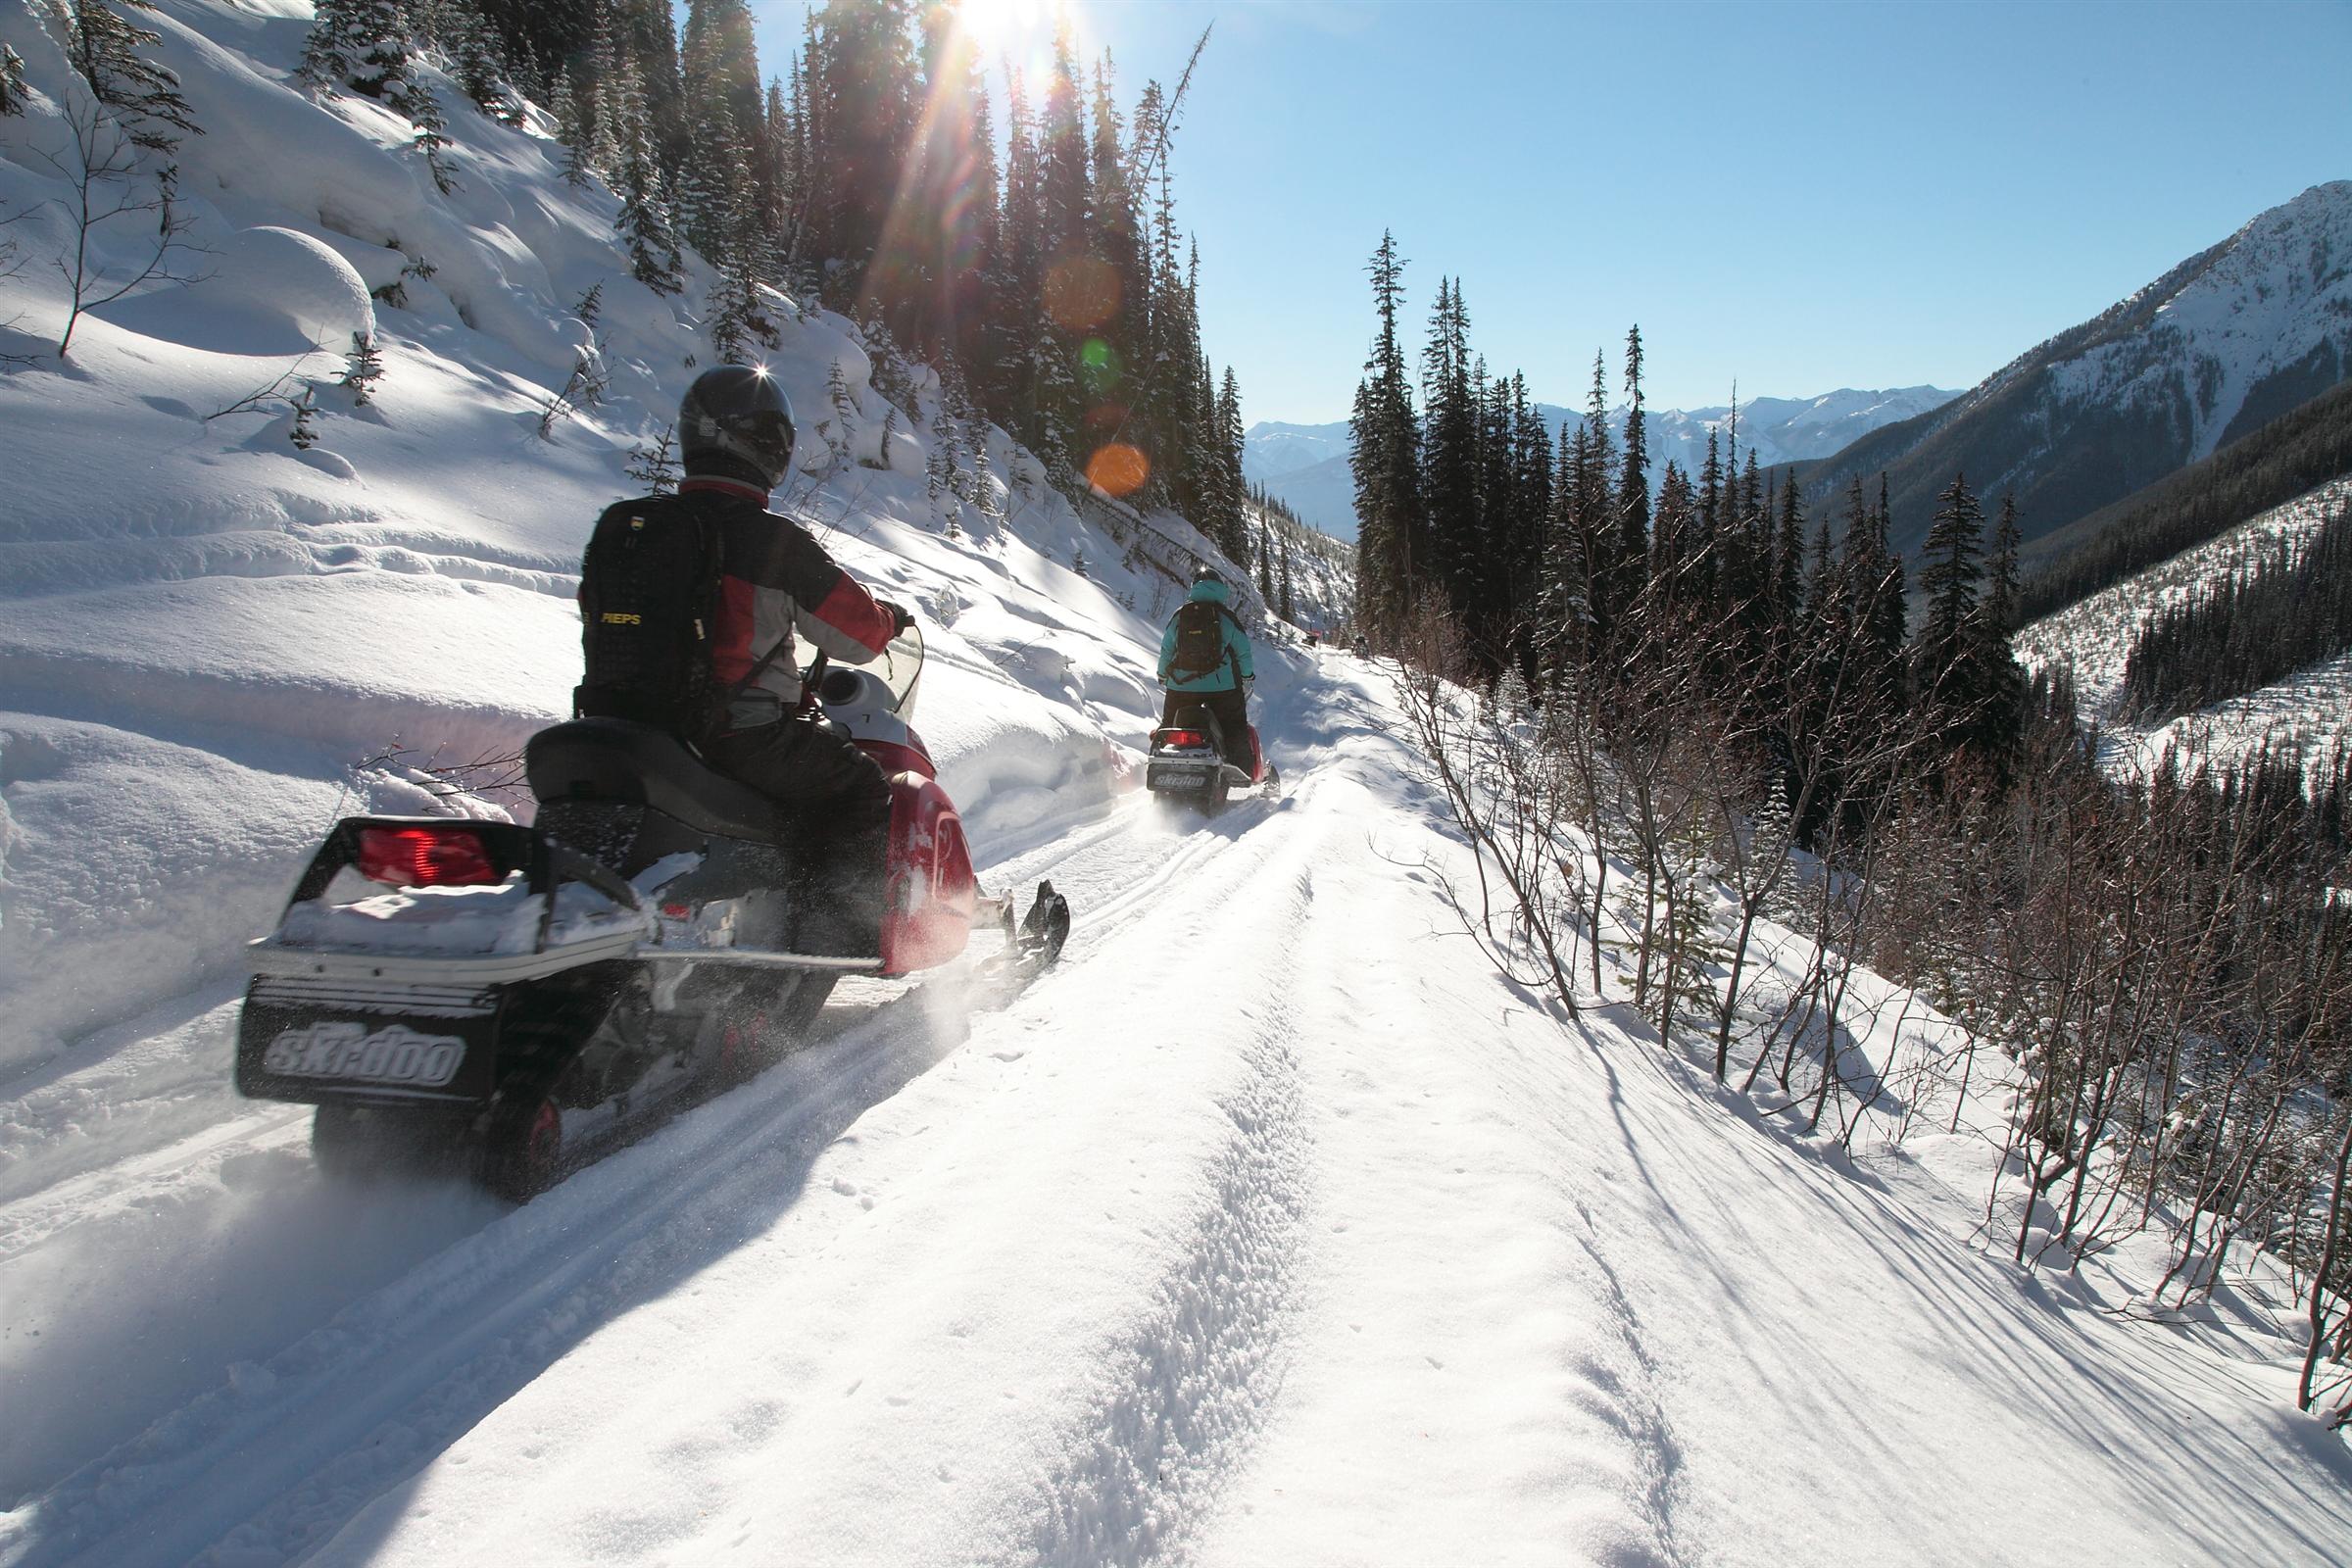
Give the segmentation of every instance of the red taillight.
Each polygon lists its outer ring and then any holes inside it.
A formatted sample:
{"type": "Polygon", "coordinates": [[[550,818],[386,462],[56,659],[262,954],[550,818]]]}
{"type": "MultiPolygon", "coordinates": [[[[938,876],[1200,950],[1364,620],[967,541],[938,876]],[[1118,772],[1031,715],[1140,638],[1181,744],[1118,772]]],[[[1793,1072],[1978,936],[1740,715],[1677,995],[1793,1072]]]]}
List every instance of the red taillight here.
{"type": "Polygon", "coordinates": [[[1168,748],[1198,748],[1207,745],[1206,736],[1201,731],[1187,729],[1164,729],[1157,732],[1155,739],[1160,746],[1168,748]]]}
{"type": "Polygon", "coordinates": [[[372,827],[360,830],[358,867],[365,878],[402,887],[459,886],[492,884],[501,881],[478,835],[464,828],[413,827],[372,827]]]}

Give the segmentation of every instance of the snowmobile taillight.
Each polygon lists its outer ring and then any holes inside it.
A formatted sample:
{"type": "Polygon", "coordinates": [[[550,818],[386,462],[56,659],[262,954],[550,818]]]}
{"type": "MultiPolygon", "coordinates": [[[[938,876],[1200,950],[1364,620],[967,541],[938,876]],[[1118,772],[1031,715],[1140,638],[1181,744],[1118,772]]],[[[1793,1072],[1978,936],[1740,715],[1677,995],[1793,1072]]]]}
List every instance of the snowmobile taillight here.
{"type": "Polygon", "coordinates": [[[1208,743],[1206,737],[1200,730],[1170,728],[1160,730],[1155,737],[1160,746],[1173,749],[1186,749],[1203,747],[1208,743]]]}
{"type": "Polygon", "coordinates": [[[373,881],[404,887],[493,885],[501,880],[478,834],[464,828],[416,827],[367,827],[359,832],[358,867],[362,875],[373,881]]]}

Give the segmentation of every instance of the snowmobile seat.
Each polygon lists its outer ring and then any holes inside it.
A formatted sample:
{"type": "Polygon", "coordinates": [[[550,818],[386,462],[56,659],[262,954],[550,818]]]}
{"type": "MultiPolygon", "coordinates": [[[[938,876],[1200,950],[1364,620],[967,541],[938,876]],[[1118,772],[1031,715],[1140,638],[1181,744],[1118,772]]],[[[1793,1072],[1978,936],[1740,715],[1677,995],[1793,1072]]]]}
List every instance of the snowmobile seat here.
{"type": "Polygon", "coordinates": [[[532,736],[524,749],[526,777],[536,799],[543,804],[569,799],[642,804],[702,832],[766,844],[778,843],[783,827],[777,806],[760,793],[713,771],[673,736],[653,726],[612,717],[590,717],[554,725],[532,736]]]}

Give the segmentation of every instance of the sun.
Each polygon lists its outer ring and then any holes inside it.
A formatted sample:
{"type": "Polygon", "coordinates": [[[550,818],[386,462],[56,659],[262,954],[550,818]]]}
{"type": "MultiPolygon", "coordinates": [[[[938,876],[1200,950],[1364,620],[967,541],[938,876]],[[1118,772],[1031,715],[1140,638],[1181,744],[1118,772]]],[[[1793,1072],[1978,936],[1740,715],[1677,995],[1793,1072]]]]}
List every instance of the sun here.
{"type": "Polygon", "coordinates": [[[1023,45],[1050,25],[1051,9],[1045,0],[959,0],[956,7],[960,29],[983,56],[1004,53],[1021,54],[1023,45]]]}

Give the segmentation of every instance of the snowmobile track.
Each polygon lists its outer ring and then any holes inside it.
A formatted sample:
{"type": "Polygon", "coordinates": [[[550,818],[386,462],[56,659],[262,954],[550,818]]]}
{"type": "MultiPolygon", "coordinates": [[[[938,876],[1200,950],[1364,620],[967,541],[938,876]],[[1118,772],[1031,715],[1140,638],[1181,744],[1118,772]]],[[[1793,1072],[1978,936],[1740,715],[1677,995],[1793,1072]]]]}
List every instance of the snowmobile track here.
{"type": "MultiPolygon", "coordinates": [[[[533,1201],[464,1237],[259,1362],[231,1366],[228,1383],[156,1418],[140,1436],[84,1464],[0,1525],[0,1564],[7,1568],[291,1560],[314,1548],[602,1324],[667,1290],[793,1203],[816,1155],[860,1116],[961,1046],[933,1044],[921,1024],[921,992],[956,982],[953,970],[838,1021],[828,1034],[745,1087],[693,1108],[533,1201]]],[[[1240,810],[1177,836],[1149,832],[1138,798],[1076,833],[993,865],[989,881],[1018,887],[1047,874],[1071,895],[1078,919],[1068,963],[1163,907],[1171,888],[1188,884],[1187,908],[1209,912],[1260,869],[1261,856],[1233,853],[1267,810],[1240,810]]],[[[1252,1046],[1253,1088],[1225,1181],[1247,1218],[1208,1203],[1191,1265],[1171,1278],[1158,1329],[1176,1358],[1257,1369],[1269,1355],[1258,1306],[1202,1316],[1211,1284],[1242,1255],[1280,1260],[1261,1235],[1295,1207],[1272,1175],[1293,1157],[1277,1129],[1296,1126],[1297,1084],[1281,1089],[1286,1044],[1261,1038],[1252,1046]]],[[[127,1163],[81,1175],[12,1205],[29,1250],[68,1224],[118,1208],[166,1178],[264,1145],[294,1154],[302,1117],[241,1116],[168,1143],[127,1163]]],[[[1158,1459],[1074,1477],[1070,1518],[1168,1516],[1158,1459]]],[[[1136,1433],[1231,1434],[1246,1422],[1166,1396],[1120,1395],[1136,1433]]],[[[1224,1405],[1249,1379],[1238,1369],[1217,1383],[1224,1405]]],[[[1280,1298],[1271,1285],[1249,1296],[1258,1304],[1280,1298]]]]}

